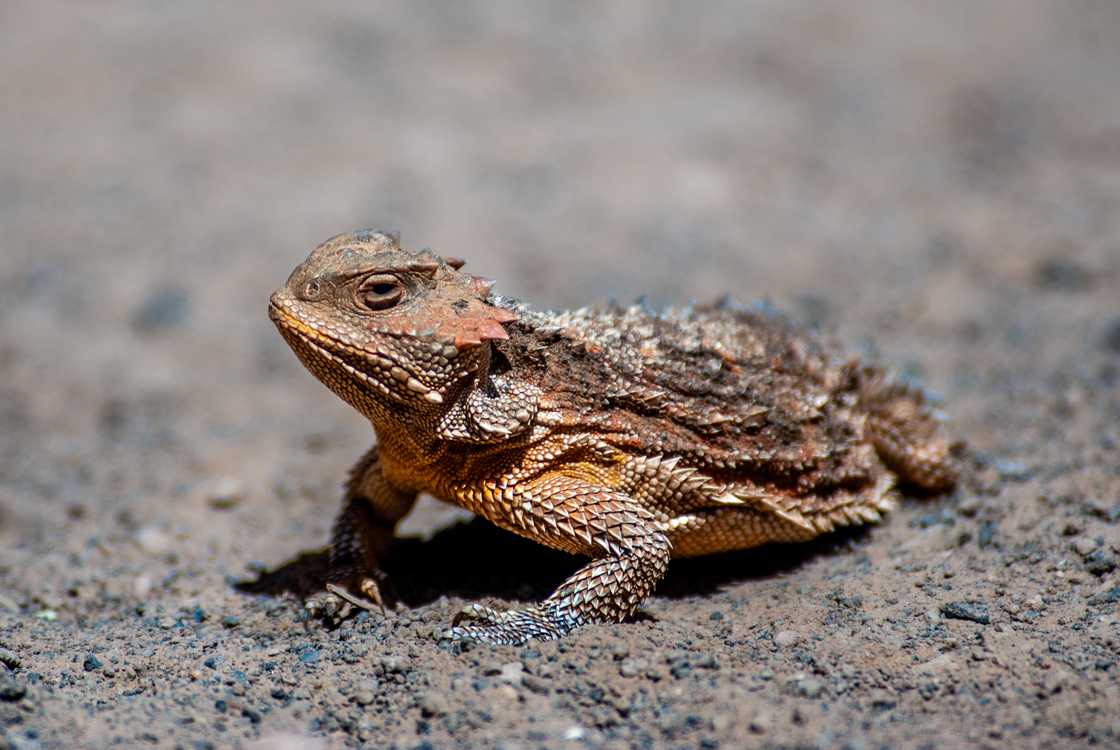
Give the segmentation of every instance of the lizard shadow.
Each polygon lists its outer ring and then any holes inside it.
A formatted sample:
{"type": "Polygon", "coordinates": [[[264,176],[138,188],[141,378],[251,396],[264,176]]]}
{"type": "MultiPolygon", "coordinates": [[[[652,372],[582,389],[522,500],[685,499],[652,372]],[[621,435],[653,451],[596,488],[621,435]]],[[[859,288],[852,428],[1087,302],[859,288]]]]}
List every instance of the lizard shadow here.
{"type": "MultiPolygon", "coordinates": [[[[477,518],[442,529],[427,540],[403,537],[394,541],[385,569],[400,601],[411,608],[425,605],[447,595],[472,600],[490,597],[511,600],[533,601],[545,598],[561,581],[580,567],[579,559],[518,537],[477,518]]],[[[818,557],[850,552],[867,538],[867,527],[844,529],[806,543],[775,545],[695,558],[674,560],[655,595],[675,599],[714,593],[733,583],[771,577],[797,568],[818,557]]],[[[301,599],[320,591],[327,572],[327,552],[320,550],[305,551],[274,569],[260,571],[256,579],[237,582],[233,587],[242,593],[278,596],[289,594],[301,599]]]]}

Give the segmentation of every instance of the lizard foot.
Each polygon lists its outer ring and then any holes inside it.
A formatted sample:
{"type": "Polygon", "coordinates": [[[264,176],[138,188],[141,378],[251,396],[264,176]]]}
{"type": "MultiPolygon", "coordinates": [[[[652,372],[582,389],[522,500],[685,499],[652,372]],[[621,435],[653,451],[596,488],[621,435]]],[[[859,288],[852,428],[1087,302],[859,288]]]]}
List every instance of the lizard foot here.
{"type": "Polygon", "coordinates": [[[354,613],[355,608],[372,612],[392,608],[395,601],[388,579],[384,574],[380,574],[380,581],[370,576],[363,576],[356,579],[357,586],[351,587],[340,583],[330,582],[325,585],[325,590],[308,598],[305,603],[305,608],[311,616],[324,619],[336,625],[354,613]],[[353,588],[359,593],[354,593],[353,588]]]}
{"type": "Polygon", "coordinates": [[[577,623],[561,617],[553,608],[542,604],[523,609],[499,611],[479,604],[471,604],[460,611],[453,620],[452,627],[441,635],[445,638],[456,640],[471,640],[492,644],[520,645],[531,639],[550,640],[560,638],[575,628],[577,623]]]}

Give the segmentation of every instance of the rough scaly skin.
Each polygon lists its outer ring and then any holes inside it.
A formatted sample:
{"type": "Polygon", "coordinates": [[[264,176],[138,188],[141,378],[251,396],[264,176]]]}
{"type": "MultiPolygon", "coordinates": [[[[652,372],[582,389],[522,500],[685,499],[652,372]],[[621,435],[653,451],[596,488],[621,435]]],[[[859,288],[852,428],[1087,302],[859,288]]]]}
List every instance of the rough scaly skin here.
{"type": "Polygon", "coordinates": [[[380,568],[397,523],[408,513],[420,491],[461,506],[506,529],[551,547],[591,559],[541,604],[504,612],[472,604],[457,617],[447,635],[504,644],[559,637],[586,623],[623,621],[661,580],[671,557],[695,556],[777,542],[805,541],[840,526],[878,521],[891,506],[898,480],[929,490],[947,490],[957,479],[949,440],[917,392],[888,382],[879,371],[838,356],[776,316],[728,304],[653,312],[639,307],[542,313],[492,294],[490,282],[461,272],[462,261],[401,249],[397,234],[366,230],[332,238],[318,247],[271,298],[270,315],[305,367],[371,421],[378,441],[353,470],[334,532],[327,589],[307,602],[311,610],[339,619],[356,606],[382,605],[389,585],[380,568]]]}

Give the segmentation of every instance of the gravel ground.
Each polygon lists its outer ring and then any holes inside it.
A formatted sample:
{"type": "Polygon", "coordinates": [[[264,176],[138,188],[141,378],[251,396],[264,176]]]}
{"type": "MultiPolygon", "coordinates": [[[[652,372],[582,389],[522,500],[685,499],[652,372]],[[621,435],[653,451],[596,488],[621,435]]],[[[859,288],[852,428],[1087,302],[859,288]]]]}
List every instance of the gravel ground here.
{"type": "Polygon", "coordinates": [[[1120,5],[1110,0],[951,0],[944,2],[554,3],[116,3],[9,0],[0,7],[0,566],[0,746],[17,748],[138,747],[615,748],[1120,746],[1120,116],[1120,5]],[[391,572],[411,608],[326,629],[301,617],[299,598],[316,579],[343,475],[370,442],[369,427],[304,372],[266,319],[266,297],[320,239],[369,225],[400,228],[407,243],[461,256],[504,291],[550,307],[647,294],[653,304],[718,297],[764,298],[931,390],[974,455],[969,479],[952,497],[909,499],[884,525],[811,543],[678,563],[635,620],[524,648],[449,648],[432,638],[467,601],[514,604],[546,594],[576,563],[426,501],[405,525],[391,572]]]}

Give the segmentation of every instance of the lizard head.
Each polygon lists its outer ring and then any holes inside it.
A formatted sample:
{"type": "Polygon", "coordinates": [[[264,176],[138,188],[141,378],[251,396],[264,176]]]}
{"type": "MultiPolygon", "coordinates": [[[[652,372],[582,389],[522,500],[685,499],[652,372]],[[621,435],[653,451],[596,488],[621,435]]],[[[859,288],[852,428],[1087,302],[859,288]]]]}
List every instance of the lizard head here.
{"type": "Polygon", "coordinates": [[[456,391],[489,361],[489,341],[509,338],[502,325],[516,319],[514,312],[491,303],[489,281],[459,271],[464,261],[438,256],[428,250],[417,252],[402,249],[397,233],[366,230],[336,236],[319,245],[270,299],[270,317],[303,364],[331,390],[371,419],[386,415],[398,418],[439,412],[456,391]]]}

